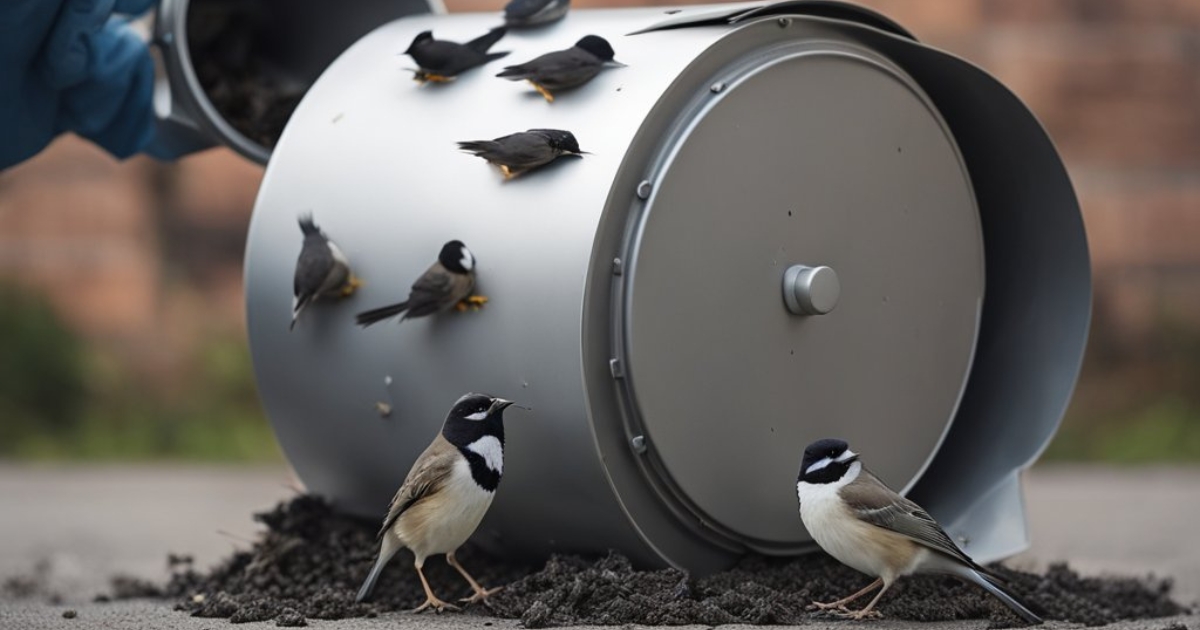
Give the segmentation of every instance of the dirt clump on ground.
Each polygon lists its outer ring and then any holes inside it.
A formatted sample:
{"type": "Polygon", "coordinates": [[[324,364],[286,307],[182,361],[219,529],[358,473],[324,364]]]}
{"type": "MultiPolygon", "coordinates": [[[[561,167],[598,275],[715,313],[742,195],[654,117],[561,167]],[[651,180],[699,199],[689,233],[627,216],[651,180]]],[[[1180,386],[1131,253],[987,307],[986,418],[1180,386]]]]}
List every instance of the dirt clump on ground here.
{"type": "MultiPolygon", "coordinates": [[[[471,606],[466,612],[521,620],[526,628],[575,625],[800,624],[828,618],[827,614],[805,610],[809,602],[836,600],[865,586],[871,579],[819,553],[792,560],[749,556],[732,569],[699,579],[675,569],[636,570],[627,558],[615,553],[589,558],[556,554],[539,567],[497,558],[469,544],[456,555],[484,586],[508,585],[482,605],[471,606]]],[[[268,528],[251,549],[237,552],[206,573],[199,572],[188,562],[175,562],[169,582],[160,586],[128,579],[114,583],[113,597],[163,597],[177,601],[176,608],[196,616],[229,619],[232,623],[275,620],[279,626],[305,625],[307,619],[335,619],[378,615],[382,612],[409,610],[424,602],[423,590],[406,552],[397,555],[383,573],[369,602],[355,603],[356,592],[375,560],[377,525],[337,514],[321,499],[303,495],[255,517],[268,528]]],[[[1169,578],[1082,577],[1062,563],[1042,573],[1020,572],[996,565],[992,568],[1009,581],[1012,590],[1046,618],[1096,626],[1127,619],[1166,617],[1189,611],[1171,599],[1169,578]]],[[[949,577],[915,576],[901,579],[878,604],[883,617],[925,621],[989,619],[997,626],[1022,625],[1018,617],[981,589],[949,577]]],[[[438,556],[426,562],[425,571],[435,593],[448,601],[471,594],[467,584],[438,556]]]]}

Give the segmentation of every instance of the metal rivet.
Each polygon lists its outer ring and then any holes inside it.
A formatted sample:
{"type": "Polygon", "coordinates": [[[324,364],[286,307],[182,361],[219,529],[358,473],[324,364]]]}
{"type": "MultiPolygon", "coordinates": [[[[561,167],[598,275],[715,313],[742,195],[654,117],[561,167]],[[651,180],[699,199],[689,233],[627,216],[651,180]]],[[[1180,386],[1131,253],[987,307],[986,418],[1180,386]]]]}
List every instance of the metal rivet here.
{"type": "Polygon", "coordinates": [[[621,276],[623,273],[623,262],[619,257],[613,259],[612,267],[612,271],[613,275],[617,276],[621,276]]]}
{"type": "Polygon", "coordinates": [[[804,265],[793,265],[786,270],[783,279],[783,291],[786,308],[793,314],[806,316],[827,314],[837,306],[840,296],[841,286],[837,273],[831,268],[824,266],[809,267],[804,265]]]}
{"type": "Polygon", "coordinates": [[[652,186],[651,182],[647,180],[643,180],[638,186],[636,190],[636,194],[639,199],[646,200],[650,195],[652,190],[652,186]]]}
{"type": "Polygon", "coordinates": [[[636,454],[642,454],[646,452],[647,448],[645,437],[643,435],[639,435],[632,438],[631,445],[636,454]]]}
{"type": "Polygon", "coordinates": [[[720,93],[726,88],[726,84],[723,82],[718,82],[710,85],[710,91],[713,93],[720,93]]]}
{"type": "Polygon", "coordinates": [[[619,379],[624,378],[623,367],[619,359],[615,358],[611,358],[609,364],[610,368],[610,372],[613,378],[619,379]]]}
{"type": "Polygon", "coordinates": [[[789,18],[784,18],[782,17],[777,20],[777,24],[782,28],[786,28],[790,26],[792,20],[789,18]]]}

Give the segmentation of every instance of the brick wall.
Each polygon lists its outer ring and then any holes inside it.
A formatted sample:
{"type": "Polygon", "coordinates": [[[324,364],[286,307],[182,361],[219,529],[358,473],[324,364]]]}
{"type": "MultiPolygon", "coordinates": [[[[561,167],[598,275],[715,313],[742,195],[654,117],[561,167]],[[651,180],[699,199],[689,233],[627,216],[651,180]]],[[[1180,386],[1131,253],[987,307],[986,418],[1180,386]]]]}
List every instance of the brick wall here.
{"type": "MultiPolygon", "coordinates": [[[[928,43],[961,55],[989,70],[1015,91],[1043,121],[1064,156],[1084,209],[1096,274],[1098,310],[1133,342],[1152,332],[1164,316],[1200,323],[1200,0],[870,0],[864,3],[894,18],[928,43]]],[[[69,321],[89,336],[131,344],[179,344],[207,328],[242,329],[240,252],[261,170],[222,149],[163,166],[141,158],[120,165],[80,141],[66,137],[29,163],[0,174],[0,275],[46,291],[69,321]]],[[[503,0],[449,0],[451,10],[497,10],[503,0]]],[[[640,0],[576,0],[576,7],[646,4],[640,0]]]]}

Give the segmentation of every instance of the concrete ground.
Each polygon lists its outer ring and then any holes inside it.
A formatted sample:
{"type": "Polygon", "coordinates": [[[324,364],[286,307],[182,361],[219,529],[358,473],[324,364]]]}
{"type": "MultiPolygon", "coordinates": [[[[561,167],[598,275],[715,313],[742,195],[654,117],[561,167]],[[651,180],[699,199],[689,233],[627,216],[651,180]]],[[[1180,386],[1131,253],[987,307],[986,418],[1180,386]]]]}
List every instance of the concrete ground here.
{"type": "MultiPolygon", "coordinates": [[[[0,597],[0,628],[154,628],[215,629],[229,626],[225,620],[193,619],[159,602],[90,603],[93,595],[106,589],[108,577],[118,572],[158,580],[166,576],[165,557],[168,552],[192,554],[201,568],[216,562],[234,548],[246,546],[258,528],[248,515],[296,492],[290,476],[284,468],[224,468],[164,466],[66,467],[0,465],[0,579],[34,573],[41,563],[53,591],[63,594],[63,604],[49,605],[41,598],[16,599],[0,597]],[[75,619],[62,618],[67,608],[78,612],[75,619]]],[[[1119,469],[1090,467],[1041,467],[1026,476],[1026,492],[1034,547],[1010,562],[1025,569],[1064,559],[1081,572],[1175,577],[1177,600],[1200,602],[1200,540],[1195,533],[1200,517],[1200,468],[1119,469]]],[[[411,616],[393,613],[379,618],[330,622],[310,620],[310,626],[352,629],[421,627],[439,630],[464,630],[468,628],[517,628],[516,622],[475,615],[411,616]]],[[[870,623],[873,630],[909,630],[913,628],[986,628],[989,623],[924,624],[886,621],[870,623]]],[[[1117,625],[1123,630],[1167,630],[1174,621],[1200,629],[1200,615],[1117,625]]],[[[846,627],[845,622],[821,622],[805,628],[846,627]]],[[[1066,624],[1048,624],[1049,628],[1070,627],[1066,624]]],[[[252,627],[275,627],[271,624],[248,624],[252,627]]]]}

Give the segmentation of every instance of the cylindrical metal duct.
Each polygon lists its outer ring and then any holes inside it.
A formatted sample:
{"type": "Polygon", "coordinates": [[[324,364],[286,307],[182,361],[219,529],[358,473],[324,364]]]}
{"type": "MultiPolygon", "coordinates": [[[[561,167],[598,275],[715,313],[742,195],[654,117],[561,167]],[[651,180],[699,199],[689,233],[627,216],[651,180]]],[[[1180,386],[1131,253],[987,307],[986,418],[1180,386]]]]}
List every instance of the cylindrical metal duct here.
{"type": "Polygon", "coordinates": [[[595,33],[608,39],[626,66],[548,104],[523,86],[493,78],[501,63],[468,73],[451,84],[417,87],[398,55],[421,30],[462,42],[496,25],[496,15],[419,16],[391,22],[362,38],[329,67],[296,110],[269,163],[251,225],[245,268],[249,333],[262,398],[285,452],[308,487],[351,512],[379,516],[414,459],[434,435],[451,403],[465,391],[489,391],[534,408],[508,414],[505,480],[479,535],[486,542],[524,553],[615,548],[648,565],[669,564],[703,572],[727,565],[747,550],[790,555],[812,547],[795,511],[794,483],[801,450],[816,437],[845,437],[885,481],[916,496],[982,561],[1022,548],[1026,531],[1015,478],[1052,436],[1074,384],[1086,334],[1090,299],[1088,257],[1078,206],[1058,155],[1030,112],[992,77],[959,59],[924,46],[880,15],[833,1],[693,8],[577,11],[552,28],[510,34],[495,46],[516,63],[595,33]],[[478,258],[479,291],[492,298],[485,309],[358,329],[352,314],[398,299],[449,239],[463,240],[478,258]],[[301,240],[295,217],[310,211],[367,283],[352,299],[315,304],[289,334],[292,272],[301,240]],[[483,161],[456,150],[455,141],[491,138],[531,128],[570,129],[589,154],[507,181],[483,161]],[[390,418],[377,414],[378,401],[393,407],[390,418]]]}
{"type": "MultiPolygon", "coordinates": [[[[202,86],[201,71],[209,61],[222,70],[254,68],[258,85],[246,85],[246,95],[224,95],[228,101],[260,99],[270,91],[264,83],[301,95],[342,51],[376,26],[407,15],[445,11],[441,0],[354,0],[348,4],[309,0],[160,0],[157,7],[152,40],[161,57],[163,70],[155,90],[155,105],[158,121],[155,138],[146,152],[168,159],[217,144],[230,147],[247,158],[265,165],[272,148],[244,134],[219,106],[214,95],[202,86]]],[[[286,117],[286,112],[272,112],[280,103],[265,103],[258,107],[261,117],[286,117]]]]}

